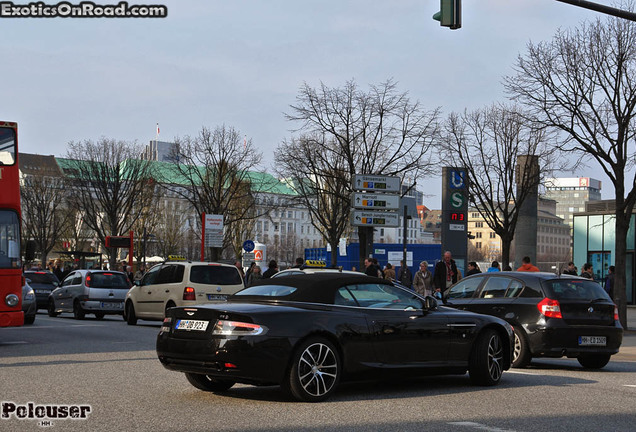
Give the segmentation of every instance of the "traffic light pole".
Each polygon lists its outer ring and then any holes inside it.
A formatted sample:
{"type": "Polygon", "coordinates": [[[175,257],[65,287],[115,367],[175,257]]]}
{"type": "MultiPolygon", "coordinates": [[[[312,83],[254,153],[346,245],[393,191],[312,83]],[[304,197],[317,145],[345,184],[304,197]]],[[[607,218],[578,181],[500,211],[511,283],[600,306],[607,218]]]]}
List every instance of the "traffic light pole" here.
{"type": "Polygon", "coordinates": [[[621,18],[627,19],[632,21],[636,21],[636,13],[630,12],[600,4],[588,1],[582,0],[556,0],[558,1],[572,5],[592,10],[614,16],[621,18]]]}

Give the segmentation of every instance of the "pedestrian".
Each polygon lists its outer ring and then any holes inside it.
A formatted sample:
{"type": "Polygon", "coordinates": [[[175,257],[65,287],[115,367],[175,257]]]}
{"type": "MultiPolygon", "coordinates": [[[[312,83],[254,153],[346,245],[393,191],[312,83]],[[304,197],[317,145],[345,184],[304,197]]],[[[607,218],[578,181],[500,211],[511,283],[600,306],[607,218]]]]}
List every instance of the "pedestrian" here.
{"type": "Polygon", "coordinates": [[[395,280],[396,276],[395,268],[394,270],[393,267],[391,263],[387,263],[387,264],[384,270],[384,278],[388,280],[395,280]]]}
{"type": "Polygon", "coordinates": [[[482,273],[477,263],[473,261],[472,261],[468,263],[468,272],[467,270],[466,276],[470,276],[470,275],[482,273]]]}
{"type": "Polygon", "coordinates": [[[452,259],[452,255],[450,251],[445,251],[442,260],[437,263],[434,270],[433,281],[434,287],[442,292],[455,283],[461,278],[459,275],[455,261],[452,259]]]}
{"type": "Polygon", "coordinates": [[[278,265],[276,261],[277,260],[270,260],[269,264],[268,265],[268,269],[263,273],[262,278],[265,279],[269,278],[278,272],[278,265]]]}
{"type": "Polygon", "coordinates": [[[248,281],[250,277],[250,275],[253,271],[256,266],[256,264],[253,260],[245,274],[244,283],[246,287],[248,285],[248,281]]]}
{"type": "Polygon", "coordinates": [[[608,293],[611,299],[614,299],[614,293],[615,271],[615,266],[611,265],[608,269],[608,274],[607,274],[604,286],[605,291],[608,293]]]}
{"type": "Polygon", "coordinates": [[[243,268],[242,263],[240,260],[236,260],[234,264],[235,266],[238,270],[241,275],[242,279],[245,280],[245,273],[243,268]]]}
{"type": "Polygon", "coordinates": [[[260,266],[259,266],[254,263],[255,264],[251,272],[250,271],[247,277],[246,286],[250,286],[254,284],[257,281],[263,279],[263,274],[261,274],[261,270],[260,266]]]}
{"type": "Polygon", "coordinates": [[[134,274],[132,271],[132,267],[130,266],[126,266],[125,268],[125,272],[131,284],[134,284],[135,279],[134,274]]]}
{"type": "Polygon", "coordinates": [[[585,263],[583,266],[582,272],[581,272],[580,276],[589,279],[593,279],[592,265],[589,263],[585,263]]]}
{"type": "Polygon", "coordinates": [[[491,267],[486,271],[489,272],[499,272],[500,270],[500,266],[498,262],[496,260],[492,262],[491,267]]]}
{"type": "Polygon", "coordinates": [[[526,272],[539,272],[540,270],[535,266],[531,263],[531,260],[529,256],[524,256],[522,260],[522,264],[517,270],[517,271],[526,272]]]}
{"type": "Polygon", "coordinates": [[[376,277],[378,277],[378,273],[377,268],[373,263],[373,262],[372,258],[365,258],[364,264],[365,266],[365,274],[369,276],[376,277]]]}
{"type": "Polygon", "coordinates": [[[577,271],[574,262],[570,261],[567,266],[567,267],[563,272],[563,274],[577,276],[577,271]]]}
{"type": "Polygon", "coordinates": [[[295,259],[295,265],[291,268],[302,268],[304,264],[304,259],[301,257],[299,257],[295,259]]]}
{"type": "Polygon", "coordinates": [[[372,258],[373,265],[376,267],[377,277],[382,278],[384,278],[384,273],[377,259],[378,258],[372,258]]]}
{"type": "Polygon", "coordinates": [[[433,281],[433,277],[432,273],[428,269],[428,261],[421,261],[419,270],[415,274],[413,281],[413,289],[421,295],[425,296],[429,296],[433,295],[433,289],[432,291],[433,281]]]}
{"type": "Polygon", "coordinates": [[[397,277],[399,283],[404,286],[408,288],[412,288],[412,275],[411,271],[407,265],[406,266],[403,260],[400,261],[400,269],[398,270],[397,277]]]}
{"type": "Polygon", "coordinates": [[[143,277],[146,272],[146,267],[145,263],[141,263],[137,271],[134,276],[134,281],[140,281],[143,277]]]}

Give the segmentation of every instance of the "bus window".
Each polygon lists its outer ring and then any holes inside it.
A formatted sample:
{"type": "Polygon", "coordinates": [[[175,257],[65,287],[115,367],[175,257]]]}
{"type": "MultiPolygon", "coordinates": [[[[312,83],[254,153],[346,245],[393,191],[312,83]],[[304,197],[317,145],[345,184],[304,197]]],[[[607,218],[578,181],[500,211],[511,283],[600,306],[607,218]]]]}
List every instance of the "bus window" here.
{"type": "Polygon", "coordinates": [[[8,210],[0,210],[0,268],[20,268],[21,266],[20,260],[19,237],[19,220],[16,212],[8,210]]]}
{"type": "Polygon", "coordinates": [[[15,131],[10,128],[0,128],[0,165],[13,165],[15,162],[15,154],[16,148],[15,131]]]}

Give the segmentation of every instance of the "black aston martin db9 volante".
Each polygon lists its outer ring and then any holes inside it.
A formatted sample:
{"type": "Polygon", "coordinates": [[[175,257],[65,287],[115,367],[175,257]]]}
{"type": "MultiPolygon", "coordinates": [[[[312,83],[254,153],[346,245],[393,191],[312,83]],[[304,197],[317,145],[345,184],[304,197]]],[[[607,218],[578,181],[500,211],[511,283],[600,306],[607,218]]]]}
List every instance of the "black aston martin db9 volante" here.
{"type": "Polygon", "coordinates": [[[236,293],[223,303],[169,309],[157,339],[157,354],[166,369],[182,372],[193,386],[204,391],[226,391],[236,383],[260,385],[280,385],[296,399],[304,401],[322,401],[332,395],[341,380],[363,378],[367,379],[376,371],[410,374],[464,374],[468,371],[472,382],[479,385],[495,385],[500,381],[503,371],[510,367],[514,337],[512,327],[500,318],[461,311],[441,306],[431,297],[422,298],[412,291],[398,287],[385,280],[364,275],[329,273],[268,279],[236,293]]]}

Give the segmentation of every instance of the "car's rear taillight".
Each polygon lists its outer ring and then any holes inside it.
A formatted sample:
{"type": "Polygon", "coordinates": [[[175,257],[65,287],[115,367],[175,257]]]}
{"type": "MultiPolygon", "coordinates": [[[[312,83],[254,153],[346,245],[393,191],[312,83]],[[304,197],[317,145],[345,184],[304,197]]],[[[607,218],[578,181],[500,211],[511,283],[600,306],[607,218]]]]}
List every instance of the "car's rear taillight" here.
{"type": "Polygon", "coordinates": [[[183,293],[183,300],[189,300],[193,301],[196,299],[195,296],[195,289],[192,287],[185,287],[183,293]]]}
{"type": "Polygon", "coordinates": [[[619,321],[620,317],[619,319],[619,312],[617,307],[615,304],[614,311],[614,319],[615,321],[619,321]]]}
{"type": "Polygon", "coordinates": [[[562,316],[559,303],[557,300],[553,300],[546,297],[540,302],[537,305],[539,312],[548,318],[557,318],[561,320],[562,316]]]}
{"type": "Polygon", "coordinates": [[[212,332],[213,335],[231,335],[235,336],[239,335],[243,336],[252,335],[260,335],[266,331],[265,327],[257,324],[244,322],[221,320],[217,320],[217,321],[212,332]]]}
{"type": "Polygon", "coordinates": [[[86,287],[90,287],[91,285],[91,275],[87,275],[85,281],[85,285],[86,287]]]}

